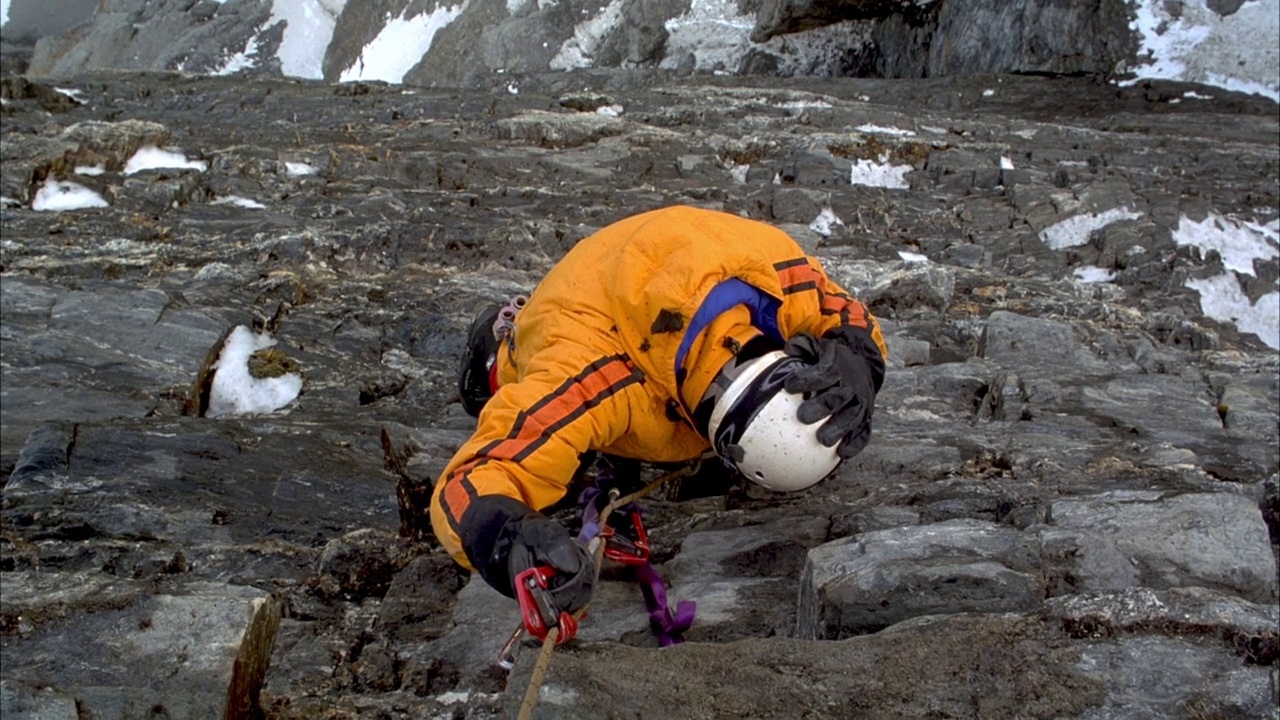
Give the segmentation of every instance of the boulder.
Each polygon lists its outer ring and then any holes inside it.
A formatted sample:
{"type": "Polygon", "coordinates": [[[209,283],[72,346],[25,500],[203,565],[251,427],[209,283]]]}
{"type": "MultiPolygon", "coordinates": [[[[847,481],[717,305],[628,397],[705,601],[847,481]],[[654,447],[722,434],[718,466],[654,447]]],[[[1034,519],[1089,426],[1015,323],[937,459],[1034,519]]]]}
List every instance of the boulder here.
{"type": "Polygon", "coordinates": [[[794,622],[795,604],[795,581],[800,575],[806,551],[825,540],[828,522],[821,518],[808,518],[798,521],[780,521],[731,529],[696,531],[685,537],[676,556],[663,567],[670,586],[669,598],[672,609],[679,600],[696,600],[697,616],[686,638],[696,641],[727,641],[741,637],[787,634],[794,622]]]}
{"type": "Polygon", "coordinates": [[[1038,548],[1035,538],[1016,530],[977,520],[960,519],[928,525],[917,525],[874,531],[834,541],[808,551],[801,581],[795,635],[802,638],[835,639],[877,631],[913,617],[945,613],[1030,611],[1039,606],[1044,591],[1038,572],[1038,548]]]}
{"type": "Polygon", "coordinates": [[[1076,337],[1069,323],[1059,320],[1028,316],[1005,311],[995,311],[988,317],[976,353],[996,366],[1024,374],[1032,367],[1049,367],[1057,371],[1080,375],[1096,374],[1105,371],[1105,366],[1076,337]]]}
{"type": "Polygon", "coordinates": [[[1166,497],[1155,491],[1120,491],[1052,502],[1048,524],[1038,531],[1046,559],[1045,570],[1050,595],[1123,590],[1137,586],[1160,590],[1191,587],[1203,587],[1228,592],[1257,603],[1275,603],[1278,581],[1268,531],[1256,502],[1232,493],[1195,493],[1166,497]]]}
{"type": "Polygon", "coordinates": [[[13,703],[19,710],[25,705],[37,712],[25,717],[56,717],[57,697],[72,697],[77,711],[105,717],[139,717],[160,713],[176,718],[250,718],[261,712],[260,694],[274,647],[281,605],[271,594],[253,588],[208,582],[186,584],[177,594],[140,594],[137,589],[99,574],[86,573],[75,588],[59,588],[60,604],[49,605],[51,583],[60,586],[65,580],[38,573],[4,572],[6,626],[17,627],[18,637],[6,640],[5,671],[10,688],[38,686],[53,688],[36,703],[21,699],[15,690],[13,703]]]}

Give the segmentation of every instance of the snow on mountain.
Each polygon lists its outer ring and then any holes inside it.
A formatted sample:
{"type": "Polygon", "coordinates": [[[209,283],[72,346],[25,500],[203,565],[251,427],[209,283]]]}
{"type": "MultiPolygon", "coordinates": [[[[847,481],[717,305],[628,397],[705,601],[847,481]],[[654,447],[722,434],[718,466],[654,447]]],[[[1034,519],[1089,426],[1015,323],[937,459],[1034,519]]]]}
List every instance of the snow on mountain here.
{"type": "Polygon", "coordinates": [[[1250,0],[1242,3],[1235,12],[1224,16],[1212,11],[1203,0],[1197,0],[1173,4],[1160,0],[1129,0],[1136,15],[1130,26],[1140,38],[1141,45],[1137,64],[1130,69],[1137,77],[1125,83],[1132,84],[1144,79],[1161,79],[1203,83],[1229,90],[1262,95],[1280,102],[1280,9],[1276,0],[1250,0]]]}

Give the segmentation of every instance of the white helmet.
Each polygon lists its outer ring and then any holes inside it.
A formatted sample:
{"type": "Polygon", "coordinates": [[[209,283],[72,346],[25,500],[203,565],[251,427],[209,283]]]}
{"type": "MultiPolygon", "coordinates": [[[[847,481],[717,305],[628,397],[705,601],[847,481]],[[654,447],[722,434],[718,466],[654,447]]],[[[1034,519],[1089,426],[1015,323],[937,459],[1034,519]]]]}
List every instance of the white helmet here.
{"type": "Polygon", "coordinates": [[[840,461],[836,448],[823,445],[815,436],[823,421],[810,424],[801,423],[796,414],[805,397],[787,391],[782,387],[785,379],[805,363],[780,351],[773,351],[738,365],[731,362],[716,381],[721,386],[727,379],[728,385],[716,400],[708,424],[708,434],[717,455],[752,481],[774,491],[785,492],[802,490],[814,485],[833,471],[840,461]]]}

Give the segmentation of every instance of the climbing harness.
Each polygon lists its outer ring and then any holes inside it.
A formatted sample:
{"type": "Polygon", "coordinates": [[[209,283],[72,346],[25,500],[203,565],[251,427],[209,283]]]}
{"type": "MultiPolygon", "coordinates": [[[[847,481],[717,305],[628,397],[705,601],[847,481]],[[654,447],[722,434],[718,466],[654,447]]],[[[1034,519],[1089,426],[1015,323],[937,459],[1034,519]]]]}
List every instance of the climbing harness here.
{"type": "MultiPolygon", "coordinates": [[[[615,487],[607,491],[608,503],[596,514],[594,502],[588,502],[584,513],[585,546],[594,559],[597,580],[604,558],[635,567],[649,609],[651,626],[663,647],[680,642],[679,635],[692,624],[695,607],[691,601],[681,601],[674,613],[667,607],[665,586],[661,577],[649,562],[649,545],[635,502],[665,483],[691,474],[698,466],[688,465],[662,475],[639,490],[624,496],[615,487]],[[633,537],[625,537],[609,526],[608,521],[614,512],[629,506],[633,537]],[[595,528],[588,533],[589,524],[595,528]]],[[[519,713],[519,720],[528,720],[531,716],[555,646],[570,639],[576,634],[578,621],[586,614],[586,606],[571,614],[558,610],[547,589],[547,583],[556,574],[552,568],[543,566],[521,572],[516,579],[516,594],[520,605],[522,621],[499,652],[498,665],[508,670],[514,667],[516,650],[526,634],[542,642],[519,713]]],[[[579,542],[584,542],[584,535],[580,532],[579,542]]]]}

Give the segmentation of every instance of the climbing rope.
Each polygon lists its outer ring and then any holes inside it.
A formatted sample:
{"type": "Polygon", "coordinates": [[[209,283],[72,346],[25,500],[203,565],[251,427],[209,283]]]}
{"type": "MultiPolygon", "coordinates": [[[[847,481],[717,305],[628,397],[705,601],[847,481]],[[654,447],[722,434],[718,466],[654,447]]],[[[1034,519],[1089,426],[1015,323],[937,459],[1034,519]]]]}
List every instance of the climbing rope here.
{"type": "MultiPolygon", "coordinates": [[[[531,673],[529,682],[519,711],[518,720],[530,720],[537,703],[539,692],[546,675],[555,646],[560,635],[560,627],[557,625],[548,629],[531,673]]],[[[691,464],[660,476],[639,490],[621,497],[617,489],[610,490],[610,499],[599,515],[600,528],[606,527],[610,516],[619,508],[646,496],[667,482],[689,475],[697,469],[698,464],[691,464]]],[[[606,540],[598,534],[587,545],[594,559],[596,578],[598,580],[603,562],[606,540]]],[[[572,616],[575,621],[582,618],[586,611],[585,605],[572,616]]],[[[508,644],[510,648],[522,633],[523,627],[518,629],[508,644]]],[[[505,655],[509,648],[504,649],[505,655]]]]}

